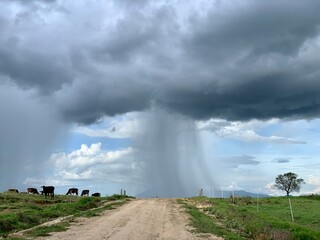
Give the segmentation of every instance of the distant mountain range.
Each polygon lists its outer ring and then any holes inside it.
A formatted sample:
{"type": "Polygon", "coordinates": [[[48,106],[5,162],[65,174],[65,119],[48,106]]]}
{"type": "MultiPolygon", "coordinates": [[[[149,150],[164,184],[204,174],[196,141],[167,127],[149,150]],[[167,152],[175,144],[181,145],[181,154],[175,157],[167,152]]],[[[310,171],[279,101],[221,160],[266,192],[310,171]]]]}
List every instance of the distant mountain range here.
{"type": "MultiPolygon", "coordinates": [[[[271,197],[271,196],[266,194],[260,193],[259,194],[257,193],[248,192],[243,190],[235,190],[234,193],[235,196],[240,197],[251,197],[255,198],[260,197],[260,198],[271,197]]],[[[223,195],[224,195],[225,199],[227,197],[229,197],[233,195],[233,191],[224,191],[223,195]]],[[[215,197],[221,197],[221,195],[219,196],[212,196],[215,197]]]]}
{"type": "MultiPolygon", "coordinates": [[[[161,193],[157,193],[151,190],[147,191],[137,194],[136,197],[145,198],[153,198],[157,197],[162,198],[166,198],[193,197],[198,195],[189,196],[185,196],[177,194],[161,193]]],[[[251,197],[255,198],[260,197],[260,198],[271,197],[271,196],[266,194],[260,193],[259,194],[257,193],[248,192],[243,190],[235,190],[234,193],[235,196],[240,197],[251,197]]],[[[233,195],[233,191],[223,191],[223,193],[222,192],[212,192],[211,196],[210,196],[205,192],[204,191],[204,196],[216,198],[222,198],[222,193],[224,198],[228,198],[233,195]]]]}

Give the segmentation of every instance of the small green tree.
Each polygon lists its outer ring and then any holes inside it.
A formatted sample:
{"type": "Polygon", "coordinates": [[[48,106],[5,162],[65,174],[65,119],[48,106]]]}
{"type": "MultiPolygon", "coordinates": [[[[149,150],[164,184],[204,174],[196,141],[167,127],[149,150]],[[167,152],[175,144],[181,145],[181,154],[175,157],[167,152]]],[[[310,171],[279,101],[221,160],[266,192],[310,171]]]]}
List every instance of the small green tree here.
{"type": "Polygon", "coordinates": [[[292,192],[299,192],[301,187],[301,185],[305,183],[303,179],[300,178],[299,179],[297,174],[290,172],[287,173],[278,175],[275,180],[275,182],[274,187],[281,190],[286,191],[287,197],[292,192]]]}

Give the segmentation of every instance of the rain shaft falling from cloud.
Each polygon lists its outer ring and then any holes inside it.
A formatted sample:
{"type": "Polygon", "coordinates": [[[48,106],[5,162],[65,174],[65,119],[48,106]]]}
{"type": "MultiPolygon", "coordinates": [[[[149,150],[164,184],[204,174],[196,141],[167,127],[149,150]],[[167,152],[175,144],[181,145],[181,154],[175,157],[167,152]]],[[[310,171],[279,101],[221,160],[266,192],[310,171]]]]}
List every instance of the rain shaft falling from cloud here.
{"type": "Polygon", "coordinates": [[[137,142],[139,151],[137,157],[142,163],[144,171],[143,176],[145,185],[147,190],[142,196],[155,197],[155,196],[164,197],[170,197],[193,196],[197,195],[199,190],[204,186],[213,185],[212,177],[207,171],[203,161],[201,145],[194,121],[193,121],[175,113],[170,113],[165,110],[154,107],[146,117],[143,130],[137,142]]]}
{"type": "MultiPolygon", "coordinates": [[[[44,167],[44,161],[49,155],[55,145],[55,141],[59,138],[59,134],[65,129],[63,123],[60,122],[56,114],[44,100],[41,102],[35,98],[36,94],[31,91],[23,91],[13,85],[3,84],[0,88],[0,110],[1,114],[0,123],[0,191],[4,191],[10,188],[26,189],[27,186],[21,184],[26,177],[40,176],[48,171],[44,167]]],[[[40,186],[31,186],[35,188],[40,186]]]]}

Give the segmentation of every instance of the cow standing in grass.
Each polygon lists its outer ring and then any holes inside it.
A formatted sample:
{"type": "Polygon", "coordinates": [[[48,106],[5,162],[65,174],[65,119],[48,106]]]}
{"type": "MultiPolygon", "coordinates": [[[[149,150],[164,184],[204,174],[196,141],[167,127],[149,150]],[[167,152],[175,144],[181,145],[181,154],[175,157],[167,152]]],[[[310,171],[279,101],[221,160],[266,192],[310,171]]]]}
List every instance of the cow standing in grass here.
{"type": "Polygon", "coordinates": [[[50,196],[51,196],[52,200],[54,197],[54,189],[56,189],[52,186],[44,186],[40,187],[43,188],[43,191],[40,193],[45,195],[45,197],[50,196]]]}
{"type": "Polygon", "coordinates": [[[81,196],[89,196],[89,190],[85,189],[87,190],[82,190],[81,196]]]}
{"type": "Polygon", "coordinates": [[[99,193],[93,193],[92,196],[96,197],[100,197],[102,195],[99,193]]]}
{"type": "Polygon", "coordinates": [[[27,193],[35,194],[39,194],[39,193],[36,188],[27,188],[27,193]]]}
{"type": "Polygon", "coordinates": [[[76,188],[70,188],[66,194],[67,195],[77,195],[78,197],[78,189],[76,188]]]}

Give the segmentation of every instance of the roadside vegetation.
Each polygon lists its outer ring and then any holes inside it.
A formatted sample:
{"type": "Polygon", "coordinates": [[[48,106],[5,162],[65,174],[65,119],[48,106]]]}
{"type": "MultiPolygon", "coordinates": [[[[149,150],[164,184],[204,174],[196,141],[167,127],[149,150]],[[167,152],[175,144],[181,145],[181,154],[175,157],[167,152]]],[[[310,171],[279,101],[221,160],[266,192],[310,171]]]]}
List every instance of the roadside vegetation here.
{"type": "Polygon", "coordinates": [[[25,239],[22,237],[7,237],[12,233],[31,228],[56,219],[62,217],[70,216],[63,221],[53,225],[45,226],[40,226],[26,233],[26,237],[46,236],[49,232],[65,230],[68,226],[70,221],[73,221],[75,217],[90,217],[99,215],[103,211],[114,208],[114,207],[122,204],[130,198],[130,197],[119,195],[114,195],[107,197],[82,197],[74,196],[56,195],[54,199],[44,198],[44,196],[12,193],[0,193],[0,238],[15,239],[25,239]]]}
{"type": "Polygon", "coordinates": [[[265,240],[269,239],[282,240],[315,240],[320,239],[320,216],[319,212],[320,202],[320,195],[311,195],[307,196],[291,197],[292,205],[294,216],[294,223],[292,220],[288,201],[288,197],[276,197],[255,199],[257,198],[244,197],[232,199],[224,199],[201,197],[197,197],[186,199],[180,199],[179,202],[184,205],[191,217],[192,224],[196,231],[202,233],[212,233],[227,239],[237,240],[244,239],[252,239],[265,240]]]}

